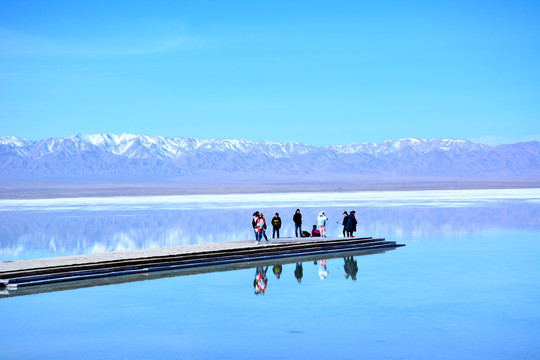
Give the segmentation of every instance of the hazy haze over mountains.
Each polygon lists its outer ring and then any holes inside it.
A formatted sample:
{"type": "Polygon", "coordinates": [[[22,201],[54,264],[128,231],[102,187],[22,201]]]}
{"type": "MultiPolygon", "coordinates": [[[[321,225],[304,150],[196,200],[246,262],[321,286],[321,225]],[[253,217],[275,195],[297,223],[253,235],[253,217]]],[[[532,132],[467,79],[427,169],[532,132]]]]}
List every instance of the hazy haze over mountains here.
{"type": "Polygon", "coordinates": [[[203,140],[187,137],[168,137],[125,134],[119,135],[79,135],[63,138],[52,138],[34,141],[11,137],[0,138],[0,177],[35,177],[126,176],[176,176],[214,173],[227,174],[258,174],[287,176],[336,174],[351,175],[492,178],[535,178],[540,176],[540,143],[535,141],[493,147],[465,140],[447,139],[410,139],[391,140],[378,143],[351,144],[344,146],[318,147],[300,143],[259,142],[239,140],[203,140]]]}

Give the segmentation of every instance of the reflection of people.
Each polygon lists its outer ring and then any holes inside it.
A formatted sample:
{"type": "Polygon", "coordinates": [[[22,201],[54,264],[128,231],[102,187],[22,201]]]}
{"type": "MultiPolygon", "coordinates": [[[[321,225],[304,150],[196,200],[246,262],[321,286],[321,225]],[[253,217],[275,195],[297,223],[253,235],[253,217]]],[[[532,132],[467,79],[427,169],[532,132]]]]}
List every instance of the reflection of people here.
{"type": "Polygon", "coordinates": [[[278,213],[276,213],[272,220],[273,231],[272,238],[275,238],[276,232],[277,234],[277,238],[279,238],[279,232],[281,225],[281,220],[278,213]]]}
{"type": "Polygon", "coordinates": [[[268,269],[268,267],[267,266],[264,270],[262,267],[257,267],[253,284],[254,285],[255,293],[257,296],[259,294],[264,295],[264,294],[266,290],[268,280],[266,276],[266,273],[268,269]]]}
{"type": "Polygon", "coordinates": [[[319,275],[321,279],[321,280],[325,280],[328,274],[327,266],[326,263],[326,259],[321,259],[319,265],[319,275]]]}
{"type": "Polygon", "coordinates": [[[358,271],[358,267],[357,262],[352,256],[350,257],[345,257],[344,260],[344,264],[345,276],[346,280],[350,276],[353,280],[357,281],[356,275],[358,271]]]}
{"type": "Polygon", "coordinates": [[[301,227],[302,223],[302,216],[299,209],[297,209],[296,212],[293,217],[293,220],[295,224],[295,233],[296,237],[299,237],[299,232],[301,237],[302,235],[302,231],[301,227]]]}
{"type": "Polygon", "coordinates": [[[326,237],[325,227],[328,219],[325,214],[324,211],[321,211],[317,219],[319,227],[321,237],[326,237]]]}
{"type": "Polygon", "coordinates": [[[343,237],[344,237],[348,236],[346,234],[346,229],[348,218],[348,216],[347,211],[344,211],[344,216],[342,224],[343,226],[343,237]]]}
{"type": "Polygon", "coordinates": [[[259,241],[257,225],[259,214],[259,212],[257,211],[253,213],[252,225],[253,227],[256,241],[259,241]]]}
{"type": "Polygon", "coordinates": [[[273,272],[276,276],[277,279],[279,279],[281,275],[282,271],[282,265],[280,264],[273,266],[273,272]]]}
{"type": "Polygon", "coordinates": [[[354,237],[354,233],[356,230],[357,221],[355,217],[355,210],[351,211],[347,219],[347,226],[346,224],[347,235],[350,237],[354,237]]]}
{"type": "Polygon", "coordinates": [[[313,227],[311,235],[313,237],[317,237],[321,236],[321,233],[317,230],[317,226],[315,225],[313,225],[313,227]]]}
{"type": "Polygon", "coordinates": [[[301,280],[303,276],[303,270],[302,263],[298,263],[297,261],[296,266],[296,268],[294,274],[299,284],[300,282],[301,284],[301,280]]]}

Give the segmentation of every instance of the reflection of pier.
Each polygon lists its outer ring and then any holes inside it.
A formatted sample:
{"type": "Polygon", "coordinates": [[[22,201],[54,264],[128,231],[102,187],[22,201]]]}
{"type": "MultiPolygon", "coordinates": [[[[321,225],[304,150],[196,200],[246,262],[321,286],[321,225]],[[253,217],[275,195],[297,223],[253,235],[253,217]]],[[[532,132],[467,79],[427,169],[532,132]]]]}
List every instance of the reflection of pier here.
{"type": "MultiPolygon", "coordinates": [[[[256,263],[263,263],[268,260],[274,263],[277,258],[283,263],[292,262],[299,258],[306,257],[312,259],[329,258],[333,255],[353,252],[368,253],[382,249],[394,248],[402,245],[380,238],[283,238],[281,239],[272,239],[269,243],[258,245],[253,241],[246,241],[200,244],[176,247],[115,252],[63,257],[27,260],[7,261],[0,262],[0,280],[9,291],[23,287],[66,282],[78,282],[89,279],[108,278],[104,283],[113,283],[109,277],[141,275],[149,278],[147,273],[175,270],[184,270],[178,275],[252,267],[256,263]]],[[[132,278],[120,280],[119,282],[137,280],[132,278]]],[[[171,276],[156,273],[156,277],[171,276]]],[[[40,291],[49,291],[46,287],[40,291]]],[[[22,291],[18,289],[14,295],[22,291]]]]}

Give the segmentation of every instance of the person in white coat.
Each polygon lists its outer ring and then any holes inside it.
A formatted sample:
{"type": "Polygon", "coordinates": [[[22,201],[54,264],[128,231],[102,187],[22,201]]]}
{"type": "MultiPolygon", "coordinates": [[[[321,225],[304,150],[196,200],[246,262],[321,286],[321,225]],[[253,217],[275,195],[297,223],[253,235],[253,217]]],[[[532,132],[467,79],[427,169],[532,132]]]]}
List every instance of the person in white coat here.
{"type": "Polygon", "coordinates": [[[321,211],[317,219],[320,233],[321,233],[321,237],[326,237],[325,229],[328,219],[325,214],[324,211],[321,211]]]}

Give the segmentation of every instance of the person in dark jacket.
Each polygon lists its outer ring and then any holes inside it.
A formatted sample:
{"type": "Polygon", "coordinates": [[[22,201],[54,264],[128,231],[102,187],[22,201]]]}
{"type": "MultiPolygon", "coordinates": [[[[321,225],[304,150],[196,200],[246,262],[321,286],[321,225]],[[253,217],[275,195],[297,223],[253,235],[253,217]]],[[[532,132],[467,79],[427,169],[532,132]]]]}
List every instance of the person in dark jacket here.
{"type": "Polygon", "coordinates": [[[348,236],[346,234],[346,228],[348,219],[348,215],[347,211],[344,211],[344,216],[342,224],[343,226],[343,237],[344,237],[348,236]]]}
{"type": "Polygon", "coordinates": [[[252,223],[252,227],[253,227],[256,240],[259,241],[258,235],[257,224],[258,218],[259,216],[259,212],[257,211],[253,213],[252,223]]]}
{"type": "Polygon", "coordinates": [[[296,237],[299,237],[299,232],[301,237],[302,235],[302,231],[301,227],[302,223],[302,216],[299,209],[297,209],[296,212],[293,217],[293,220],[295,224],[295,233],[296,237]]]}
{"type": "Polygon", "coordinates": [[[278,213],[276,213],[271,222],[273,227],[273,233],[272,238],[275,238],[276,233],[277,234],[277,238],[279,238],[279,232],[281,225],[281,220],[278,213]]]}
{"type": "Polygon", "coordinates": [[[347,224],[346,226],[347,234],[349,237],[353,237],[356,230],[357,221],[355,217],[355,210],[351,211],[347,219],[347,224]]]}

